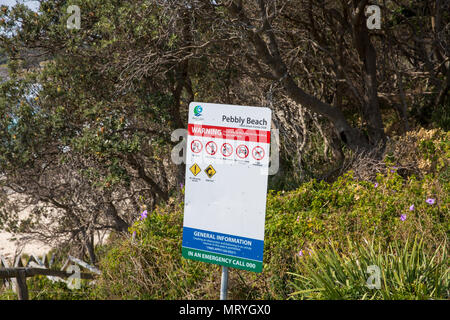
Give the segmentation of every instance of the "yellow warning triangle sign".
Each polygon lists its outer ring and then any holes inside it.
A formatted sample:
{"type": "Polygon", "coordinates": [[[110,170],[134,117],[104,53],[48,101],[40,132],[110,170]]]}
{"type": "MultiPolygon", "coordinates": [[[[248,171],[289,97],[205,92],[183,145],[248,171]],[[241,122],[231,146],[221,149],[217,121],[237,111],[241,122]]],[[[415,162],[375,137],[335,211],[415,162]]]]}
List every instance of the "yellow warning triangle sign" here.
{"type": "Polygon", "coordinates": [[[195,177],[199,172],[200,174],[201,169],[195,162],[190,168],[190,170],[193,174],[195,177]]]}
{"type": "Polygon", "coordinates": [[[209,165],[205,170],[205,172],[209,178],[213,178],[211,177],[214,176],[216,173],[215,169],[211,166],[213,165],[209,165]]]}

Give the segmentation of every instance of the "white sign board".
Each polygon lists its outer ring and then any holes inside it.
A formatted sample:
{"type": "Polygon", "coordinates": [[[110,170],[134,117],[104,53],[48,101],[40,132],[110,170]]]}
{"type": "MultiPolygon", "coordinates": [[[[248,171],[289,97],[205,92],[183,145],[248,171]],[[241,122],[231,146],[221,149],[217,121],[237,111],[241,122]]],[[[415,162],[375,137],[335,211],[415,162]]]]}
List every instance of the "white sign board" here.
{"type": "Polygon", "coordinates": [[[185,199],[183,233],[182,254],[184,258],[196,260],[236,268],[258,272],[262,271],[267,184],[267,177],[269,161],[271,110],[267,108],[192,102],[189,107],[186,165],[185,199]]]}

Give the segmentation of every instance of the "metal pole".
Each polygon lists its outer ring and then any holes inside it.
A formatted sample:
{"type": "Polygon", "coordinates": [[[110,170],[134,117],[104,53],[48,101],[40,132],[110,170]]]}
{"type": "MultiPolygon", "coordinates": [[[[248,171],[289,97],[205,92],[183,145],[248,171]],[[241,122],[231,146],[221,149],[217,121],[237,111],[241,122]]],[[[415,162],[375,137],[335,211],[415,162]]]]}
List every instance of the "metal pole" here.
{"type": "Polygon", "coordinates": [[[222,265],[221,287],[220,296],[220,300],[227,300],[227,296],[228,280],[228,267],[222,265]]]}

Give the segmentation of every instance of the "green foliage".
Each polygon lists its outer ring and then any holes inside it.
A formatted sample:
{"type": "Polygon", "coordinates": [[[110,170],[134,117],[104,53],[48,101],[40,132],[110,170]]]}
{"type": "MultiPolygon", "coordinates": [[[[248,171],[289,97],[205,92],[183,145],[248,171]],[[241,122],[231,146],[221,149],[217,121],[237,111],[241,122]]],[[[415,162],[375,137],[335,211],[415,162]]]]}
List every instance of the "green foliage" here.
{"type": "MultiPolygon", "coordinates": [[[[40,276],[28,277],[27,280],[27,286],[30,300],[67,300],[96,299],[94,287],[93,280],[89,280],[81,279],[81,285],[79,289],[70,289],[65,282],[53,282],[45,276],[39,275],[40,276]]],[[[52,254],[55,254],[53,263],[51,269],[57,270],[61,270],[68,253],[63,250],[49,252],[46,256],[46,260],[50,258],[52,254]]],[[[0,286],[0,300],[18,300],[17,294],[10,289],[0,286]]],[[[29,257],[27,254],[21,254],[22,261],[27,261],[29,257]]],[[[85,268],[80,267],[80,272],[87,272],[85,268]]],[[[41,259],[44,257],[38,257],[41,259]]]]}
{"type": "MultiPolygon", "coordinates": [[[[121,202],[139,205],[138,197],[166,198],[177,184],[173,168],[164,167],[164,163],[170,163],[170,131],[184,126],[188,103],[194,100],[257,105],[267,102],[259,98],[273,83],[258,75],[265,67],[257,56],[251,57],[248,40],[234,36],[242,29],[236,29],[225,7],[212,8],[202,4],[189,8],[182,3],[103,0],[41,1],[37,14],[20,4],[12,8],[0,7],[0,64],[7,58],[11,79],[0,84],[0,172],[26,194],[37,199],[46,199],[58,192],[50,202],[69,209],[62,223],[79,211],[87,221],[100,221],[103,204],[121,202]],[[40,177],[43,169],[60,173],[59,164],[66,164],[69,178],[81,173],[80,185],[59,187],[40,178],[38,187],[32,185],[34,177],[40,177]],[[80,4],[83,14],[81,29],[67,30],[67,6],[80,4]],[[44,57],[44,61],[32,60],[33,56],[44,57]],[[76,202],[70,199],[70,193],[76,193],[76,202]],[[238,60],[244,51],[250,55],[238,60]],[[44,196],[38,192],[43,190],[50,190],[44,196]]],[[[403,243],[420,233],[423,237],[424,250],[434,250],[449,233],[449,136],[426,137],[418,143],[420,175],[410,176],[388,171],[377,175],[377,187],[370,181],[356,181],[350,172],[331,184],[309,179],[333,168],[329,146],[331,134],[314,132],[306,138],[301,129],[305,124],[289,112],[285,118],[294,131],[285,134],[281,157],[283,176],[271,179],[271,188],[293,190],[288,192],[270,192],[267,201],[266,248],[264,273],[258,275],[233,271],[231,280],[241,285],[232,286],[231,297],[283,299],[291,295],[290,274],[296,270],[299,250],[340,243],[342,252],[350,254],[346,239],[360,244],[362,238],[370,238],[387,250],[390,242],[403,243]],[[289,139],[300,139],[301,132],[307,148],[300,150],[298,143],[289,144],[289,139]],[[429,205],[424,201],[432,196],[437,204],[429,205]],[[406,221],[399,219],[406,213],[406,221]]],[[[115,242],[102,260],[103,275],[98,291],[103,297],[128,298],[210,298],[216,295],[218,267],[180,259],[182,205],[162,204],[145,220],[135,224],[131,231],[136,233],[136,240],[122,239],[115,242]]],[[[336,70],[327,61],[343,61],[342,70],[360,70],[359,60],[347,49],[343,59],[325,59],[322,50],[314,49],[314,54],[291,60],[289,69],[293,79],[314,96],[330,103],[342,77],[328,79],[336,70]]],[[[283,59],[299,48],[311,51],[304,40],[305,31],[288,22],[303,18],[301,13],[288,6],[293,15],[289,21],[273,19],[279,36],[288,35],[293,47],[280,47],[283,59]]],[[[356,128],[363,126],[359,101],[344,93],[340,105],[346,119],[356,128]]],[[[339,33],[344,41],[334,41],[336,33],[325,24],[319,25],[325,42],[341,44],[351,43],[351,34],[339,33]]],[[[379,83],[390,83],[393,69],[403,68],[387,51],[386,79],[379,83]]],[[[351,72],[346,80],[356,92],[364,90],[360,72],[351,72]]],[[[449,126],[446,106],[438,107],[433,119],[443,127],[449,126]]],[[[290,110],[281,103],[289,96],[280,87],[280,96],[275,95],[274,111],[290,110]]],[[[421,90],[422,83],[410,80],[404,84],[408,94],[421,90]]],[[[379,87],[388,96],[397,91],[396,85],[379,87]]],[[[391,167],[404,160],[394,155],[385,161],[391,167]]],[[[330,46],[327,53],[341,57],[342,48],[330,46]]],[[[419,30],[425,20],[417,16],[410,22],[419,30]]],[[[321,17],[319,6],[311,5],[311,17],[321,17]]],[[[441,62],[436,61],[426,73],[434,74],[441,62]]],[[[305,127],[321,129],[322,119],[305,127]]],[[[402,20],[387,19],[391,26],[401,26],[402,20]]],[[[119,214],[131,214],[134,206],[129,205],[119,214]]],[[[384,116],[395,119],[391,106],[384,116]]],[[[399,15],[404,13],[391,3],[391,9],[399,15]]],[[[412,48],[428,39],[406,45],[412,48]]],[[[81,222],[75,221],[72,226],[78,231],[81,222]]],[[[0,220],[6,217],[6,209],[2,208],[0,220]]],[[[63,223],[60,230],[71,230],[63,223]]],[[[96,225],[88,225],[88,230],[95,230],[96,225]]],[[[42,296],[53,297],[49,291],[42,296]]]]}
{"type": "MultiPolygon", "coordinates": [[[[88,284],[87,280],[81,280],[81,285],[80,289],[69,289],[66,283],[62,282],[53,282],[44,276],[37,276],[33,277],[27,278],[27,284],[30,300],[76,300],[97,299],[93,293],[92,286],[88,284]]],[[[16,293],[9,289],[8,290],[0,288],[0,300],[17,300],[18,298],[16,293]]]]}
{"type": "Polygon", "coordinates": [[[299,299],[371,299],[395,300],[402,299],[446,299],[450,298],[448,255],[445,244],[436,248],[434,252],[428,253],[423,242],[416,239],[412,242],[403,243],[395,242],[388,245],[387,249],[382,249],[381,245],[375,246],[373,242],[348,242],[349,252],[345,254],[332,245],[328,248],[313,250],[299,259],[298,273],[294,274],[295,279],[293,284],[296,290],[292,294],[292,298],[299,299]],[[370,275],[375,273],[369,269],[376,266],[380,272],[379,287],[376,287],[376,280],[369,279],[370,275]]]}
{"type": "Polygon", "coordinates": [[[66,283],[60,282],[53,282],[44,276],[38,276],[27,279],[27,283],[30,296],[30,299],[35,300],[72,300],[91,299],[95,299],[95,296],[91,295],[92,286],[88,285],[88,280],[81,280],[81,285],[80,289],[69,289],[66,283]]]}
{"type": "MultiPolygon", "coordinates": [[[[355,180],[350,171],[332,183],[312,180],[291,191],[270,191],[267,198],[264,268],[260,274],[233,269],[230,273],[230,298],[243,299],[448,299],[448,250],[446,244],[450,227],[449,221],[450,183],[442,174],[448,171],[449,147],[446,132],[424,132],[418,142],[418,162],[423,172],[420,178],[415,176],[403,177],[392,167],[377,176],[376,182],[355,180]],[[369,265],[376,265],[382,270],[382,289],[370,291],[365,285],[370,274],[366,272],[369,265]],[[434,204],[426,203],[429,198],[437,200],[434,204]]],[[[52,284],[45,278],[28,279],[33,299],[55,298],[70,299],[217,299],[221,271],[218,266],[181,258],[183,203],[179,202],[181,194],[173,194],[169,201],[161,204],[144,219],[137,220],[130,229],[128,237],[111,237],[112,243],[99,249],[101,276],[95,288],[84,287],[79,291],[70,291],[62,284],[52,284]]],[[[1,297],[7,299],[15,298],[10,292],[3,292],[1,297]]],[[[395,154],[388,161],[397,161],[395,154]]]]}
{"type": "MultiPolygon", "coordinates": [[[[448,282],[445,263],[446,247],[441,245],[447,239],[450,228],[449,222],[450,184],[448,180],[437,179],[447,167],[432,164],[441,162],[448,152],[448,144],[442,143],[445,136],[423,139],[422,161],[433,154],[430,164],[434,171],[426,171],[421,179],[414,176],[402,177],[392,168],[377,176],[376,183],[367,181],[356,181],[350,171],[332,183],[313,180],[292,191],[270,191],[267,198],[264,267],[262,274],[231,270],[230,298],[238,299],[288,299],[296,291],[303,291],[295,298],[329,298],[336,297],[355,299],[403,299],[446,298],[447,292],[443,289],[448,282]],[[314,250],[323,268],[328,268],[330,274],[341,272],[338,279],[344,285],[341,289],[330,284],[329,294],[317,289],[322,287],[311,278],[312,265],[306,272],[302,263],[308,258],[308,250],[314,250]],[[367,265],[379,263],[379,267],[384,269],[386,280],[383,291],[369,292],[362,286],[369,275],[361,272],[345,261],[360,261],[360,269],[364,271],[367,265]],[[410,240],[419,236],[422,240],[411,245],[410,240]],[[437,199],[434,204],[427,204],[427,198],[437,199]],[[364,239],[372,239],[370,246],[364,244],[364,239]],[[346,274],[350,274],[356,278],[345,280],[346,274]],[[361,279],[365,279],[362,285],[353,285],[361,279]],[[309,280],[293,275],[300,273],[309,280]],[[434,288],[431,281],[438,281],[434,288]]],[[[99,296],[110,297],[175,299],[184,298],[216,298],[219,278],[219,268],[213,265],[181,259],[182,215],[182,204],[160,207],[149,215],[147,219],[136,222],[130,233],[136,232],[136,239],[117,240],[102,262],[103,274],[99,289],[99,296]]]]}
{"type": "Polygon", "coordinates": [[[101,262],[102,277],[99,283],[98,291],[101,296],[110,298],[133,299],[179,299],[186,298],[198,291],[204,292],[203,298],[214,298],[215,292],[209,289],[214,274],[218,269],[212,265],[206,266],[200,263],[182,259],[180,254],[182,229],[182,223],[181,206],[176,207],[160,207],[149,215],[145,220],[136,222],[130,231],[136,233],[136,239],[121,240],[113,245],[101,262]]]}
{"type": "Polygon", "coordinates": [[[446,131],[450,131],[450,100],[447,104],[437,108],[436,109],[432,116],[432,120],[436,127],[440,128],[446,131]]]}
{"type": "MultiPolygon", "coordinates": [[[[41,3],[37,14],[22,5],[0,11],[0,15],[6,22],[0,25],[0,31],[14,36],[0,38],[2,45],[0,54],[15,58],[10,60],[11,80],[0,85],[0,169],[4,166],[11,170],[28,165],[33,158],[42,159],[51,146],[59,150],[68,150],[85,158],[96,162],[96,166],[84,172],[94,187],[128,187],[131,179],[127,162],[132,157],[141,157],[151,161],[154,156],[160,159],[169,157],[170,131],[180,125],[178,117],[174,118],[173,108],[176,104],[171,88],[177,80],[174,74],[168,72],[168,78],[161,79],[149,75],[145,78],[131,79],[126,85],[134,89],[118,88],[118,84],[129,75],[118,71],[116,65],[122,66],[124,60],[130,52],[148,52],[147,44],[157,45],[160,51],[178,48],[177,29],[170,28],[168,18],[159,13],[160,7],[148,2],[112,1],[97,0],[64,2],[49,0],[41,3]],[[66,24],[69,15],[67,11],[68,5],[79,5],[83,10],[82,29],[68,30],[66,24]],[[48,61],[39,61],[26,71],[22,68],[31,58],[32,49],[23,47],[25,43],[47,52],[51,52],[51,57],[43,56],[48,61]],[[160,34],[168,30],[169,34],[163,39],[160,34]],[[144,13],[137,17],[136,12],[144,13]],[[20,22],[21,27],[14,26],[20,22]]],[[[52,153],[56,162],[61,161],[68,155],[52,153]]]]}

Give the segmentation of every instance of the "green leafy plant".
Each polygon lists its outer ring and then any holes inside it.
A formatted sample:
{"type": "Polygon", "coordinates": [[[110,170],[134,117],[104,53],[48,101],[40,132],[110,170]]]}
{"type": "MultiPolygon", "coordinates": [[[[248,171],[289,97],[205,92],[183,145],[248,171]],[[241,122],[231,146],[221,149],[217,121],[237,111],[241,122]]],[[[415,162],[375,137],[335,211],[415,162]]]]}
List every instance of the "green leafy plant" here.
{"type": "Polygon", "coordinates": [[[413,241],[407,241],[404,245],[397,242],[391,243],[385,251],[381,245],[376,246],[373,242],[357,243],[348,240],[348,251],[343,252],[333,245],[323,249],[312,250],[310,255],[304,255],[300,260],[298,273],[291,273],[295,278],[293,285],[296,291],[291,294],[291,298],[296,299],[431,299],[449,299],[449,278],[448,255],[445,243],[437,247],[432,253],[428,253],[423,241],[417,239],[413,241]],[[371,274],[367,272],[370,266],[375,266],[379,271],[379,288],[374,288],[368,280],[371,274]]]}

